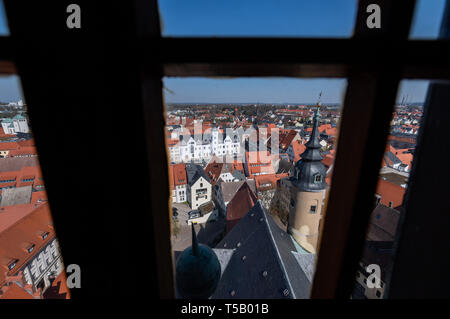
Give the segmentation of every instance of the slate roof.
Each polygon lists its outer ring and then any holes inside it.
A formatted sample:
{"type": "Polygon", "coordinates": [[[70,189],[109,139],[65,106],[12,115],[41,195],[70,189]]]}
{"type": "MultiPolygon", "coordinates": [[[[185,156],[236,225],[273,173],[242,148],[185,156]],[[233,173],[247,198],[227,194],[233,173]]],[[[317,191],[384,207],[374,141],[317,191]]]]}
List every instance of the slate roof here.
{"type": "Polygon", "coordinates": [[[397,173],[391,172],[389,173],[380,173],[380,177],[383,179],[388,181],[399,186],[401,186],[408,183],[408,177],[397,173]]]}
{"type": "Polygon", "coordinates": [[[400,216],[400,214],[397,210],[388,207],[382,204],[378,204],[371,214],[369,227],[366,236],[368,240],[375,241],[393,241],[395,237],[396,231],[400,216]]]}
{"type": "Polygon", "coordinates": [[[232,173],[233,177],[236,179],[241,180],[239,181],[244,181],[246,179],[245,175],[242,171],[238,170],[234,170],[232,173]]]}
{"type": "Polygon", "coordinates": [[[325,180],[326,176],[326,168],[322,162],[323,158],[320,151],[321,145],[319,141],[319,132],[318,128],[319,122],[319,108],[317,108],[314,119],[314,124],[311,136],[309,140],[305,145],[306,149],[301,155],[301,159],[295,165],[295,175],[292,179],[292,182],[300,189],[306,191],[319,191],[325,189],[327,185],[325,180]],[[320,181],[316,181],[317,176],[321,177],[320,181]]]}
{"type": "Polygon", "coordinates": [[[198,210],[200,210],[203,216],[213,211],[215,207],[213,200],[203,204],[198,207],[198,210]]]}
{"type": "MultiPolygon", "coordinates": [[[[393,241],[366,241],[364,247],[361,259],[364,268],[368,265],[373,264],[378,264],[381,269],[381,280],[386,283],[386,275],[390,273],[392,269],[394,256],[393,249],[393,241]]],[[[363,272],[366,276],[369,274],[363,268],[363,272]]]]}
{"type": "Polygon", "coordinates": [[[196,164],[191,163],[187,163],[186,166],[186,170],[188,182],[189,185],[193,185],[200,177],[203,177],[207,182],[211,183],[210,179],[205,172],[202,167],[196,164]]]}
{"type": "Polygon", "coordinates": [[[390,152],[385,152],[385,158],[389,161],[387,162],[392,163],[391,165],[397,164],[401,164],[402,163],[400,159],[395,155],[393,153],[389,151],[390,152]]]}
{"type": "Polygon", "coordinates": [[[293,167],[293,163],[288,161],[289,160],[284,159],[280,159],[278,170],[276,173],[278,174],[283,173],[289,173],[293,167]]]}
{"type": "Polygon", "coordinates": [[[256,194],[256,185],[254,180],[246,180],[248,181],[240,180],[242,181],[232,182],[223,182],[219,185],[222,189],[222,196],[225,203],[230,202],[233,198],[236,193],[244,183],[247,183],[252,191],[256,194]]]}
{"type": "Polygon", "coordinates": [[[292,238],[289,234],[279,228],[272,219],[265,211],[259,200],[249,211],[222,240],[215,249],[234,249],[233,254],[226,267],[216,290],[212,296],[213,299],[227,299],[231,298],[254,299],[279,299],[308,298],[313,270],[312,267],[315,256],[304,251],[292,238]]]}

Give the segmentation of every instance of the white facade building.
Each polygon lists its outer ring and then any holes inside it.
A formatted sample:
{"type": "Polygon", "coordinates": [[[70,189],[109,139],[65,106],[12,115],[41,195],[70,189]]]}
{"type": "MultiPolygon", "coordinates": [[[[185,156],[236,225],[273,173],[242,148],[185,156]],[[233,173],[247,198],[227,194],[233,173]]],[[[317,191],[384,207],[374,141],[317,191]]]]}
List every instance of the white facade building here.
{"type": "Polygon", "coordinates": [[[221,156],[228,155],[233,156],[240,153],[240,138],[234,130],[232,136],[228,135],[224,137],[216,127],[212,127],[211,134],[205,134],[202,136],[190,136],[187,138],[182,138],[185,136],[180,135],[180,142],[175,145],[169,146],[170,161],[174,163],[185,162],[199,162],[203,160],[209,160],[214,155],[221,156]]]}
{"type": "Polygon", "coordinates": [[[187,200],[189,205],[192,209],[196,209],[200,206],[212,200],[212,186],[208,177],[200,166],[195,164],[186,164],[186,171],[188,180],[187,191],[187,200]]]}
{"type": "Polygon", "coordinates": [[[1,122],[3,130],[5,134],[15,134],[19,132],[24,133],[29,133],[29,128],[27,120],[24,116],[20,115],[16,115],[11,119],[5,119],[1,122]]]}
{"type": "Polygon", "coordinates": [[[192,209],[196,209],[201,205],[206,203],[212,200],[211,185],[204,177],[200,177],[189,187],[187,192],[188,194],[188,201],[192,209]]]}
{"type": "Polygon", "coordinates": [[[34,288],[40,288],[44,291],[48,287],[51,285],[49,279],[49,275],[53,273],[54,277],[58,275],[64,270],[64,267],[57,240],[56,238],[50,242],[40,251],[21,269],[23,272],[26,283],[33,285],[34,288]]]}
{"type": "Polygon", "coordinates": [[[178,203],[183,203],[187,201],[187,185],[185,184],[183,185],[176,185],[172,192],[172,198],[173,202],[178,203]]]}

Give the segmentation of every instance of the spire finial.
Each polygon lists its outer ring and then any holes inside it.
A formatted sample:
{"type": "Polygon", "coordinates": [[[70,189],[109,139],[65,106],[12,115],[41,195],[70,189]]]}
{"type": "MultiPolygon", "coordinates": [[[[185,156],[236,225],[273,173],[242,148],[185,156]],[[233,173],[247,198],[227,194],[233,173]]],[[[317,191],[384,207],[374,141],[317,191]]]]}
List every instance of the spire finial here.
{"type": "Polygon", "coordinates": [[[205,245],[199,244],[196,237],[194,223],[192,223],[192,246],[185,249],[178,259],[176,267],[176,281],[177,294],[182,298],[188,299],[209,298],[214,292],[217,286],[221,276],[221,266],[218,258],[216,254],[212,249],[205,245]]]}
{"type": "Polygon", "coordinates": [[[321,106],[321,102],[322,90],[319,94],[319,96],[318,101],[316,106],[317,108],[315,112],[315,121],[318,121],[320,115],[319,110],[321,106]]]}
{"type": "Polygon", "coordinates": [[[198,256],[198,252],[199,250],[198,246],[198,242],[195,231],[194,224],[193,222],[192,225],[192,252],[194,256],[198,256]]]}

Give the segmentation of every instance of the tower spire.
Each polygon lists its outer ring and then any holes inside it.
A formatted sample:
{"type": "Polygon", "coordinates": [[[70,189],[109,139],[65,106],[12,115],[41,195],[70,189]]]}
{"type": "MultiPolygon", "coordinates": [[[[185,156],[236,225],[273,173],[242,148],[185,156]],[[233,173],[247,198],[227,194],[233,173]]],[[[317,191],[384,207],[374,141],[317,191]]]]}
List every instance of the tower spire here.
{"type": "Polygon", "coordinates": [[[199,249],[198,246],[198,242],[195,231],[194,227],[194,223],[192,223],[192,253],[194,256],[198,256],[199,249]]]}
{"type": "Polygon", "coordinates": [[[322,92],[319,95],[319,99],[316,106],[312,131],[309,141],[305,144],[306,150],[301,154],[301,158],[295,165],[294,181],[300,189],[303,189],[309,191],[316,191],[325,189],[326,185],[325,180],[326,174],[326,170],[322,162],[323,157],[320,151],[322,146],[319,139],[320,135],[319,130],[319,120],[320,114],[319,110],[321,104],[320,100],[322,92]],[[316,178],[315,175],[320,175],[321,177],[316,178]]]}
{"type": "Polygon", "coordinates": [[[319,122],[320,114],[319,110],[321,105],[320,99],[323,92],[320,92],[318,101],[316,105],[316,108],[314,116],[312,132],[309,141],[305,145],[307,148],[301,157],[306,160],[313,161],[319,161],[324,160],[320,153],[321,144],[319,138],[320,135],[319,130],[319,122]]]}
{"type": "Polygon", "coordinates": [[[313,126],[310,138],[306,145],[306,149],[301,155],[301,159],[295,163],[294,174],[290,179],[293,188],[291,192],[291,200],[295,203],[290,210],[288,226],[288,231],[296,241],[300,245],[306,250],[312,253],[316,253],[316,248],[319,235],[319,229],[324,193],[327,185],[325,180],[327,174],[325,166],[322,162],[323,158],[320,152],[321,146],[319,136],[320,99],[322,94],[321,91],[316,107],[313,126]]]}

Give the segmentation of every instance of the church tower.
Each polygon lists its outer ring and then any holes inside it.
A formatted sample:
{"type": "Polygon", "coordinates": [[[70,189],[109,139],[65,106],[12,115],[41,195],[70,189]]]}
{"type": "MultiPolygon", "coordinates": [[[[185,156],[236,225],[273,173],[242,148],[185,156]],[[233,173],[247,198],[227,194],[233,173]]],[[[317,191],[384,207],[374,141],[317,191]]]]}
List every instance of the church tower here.
{"type": "Polygon", "coordinates": [[[288,231],[298,243],[306,250],[311,253],[316,253],[320,222],[325,191],[327,185],[325,180],[326,176],[326,168],[322,162],[323,158],[320,152],[321,145],[319,139],[319,115],[320,101],[315,112],[313,127],[309,141],[306,144],[306,149],[301,155],[301,159],[295,164],[294,171],[294,175],[291,179],[291,185],[290,192],[291,198],[288,225],[288,231]]]}

